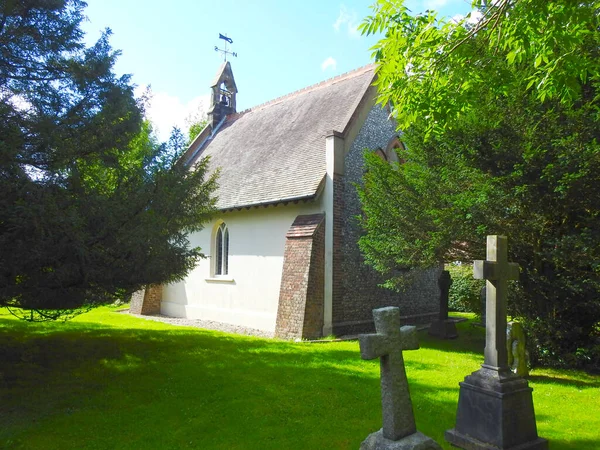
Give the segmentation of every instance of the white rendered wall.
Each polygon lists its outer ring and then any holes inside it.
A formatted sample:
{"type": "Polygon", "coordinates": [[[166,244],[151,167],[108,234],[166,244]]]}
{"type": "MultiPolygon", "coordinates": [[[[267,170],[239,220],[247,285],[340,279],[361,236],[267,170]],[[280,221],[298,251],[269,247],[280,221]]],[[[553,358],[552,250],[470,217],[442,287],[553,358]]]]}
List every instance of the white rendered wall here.
{"type": "Polygon", "coordinates": [[[203,259],[184,281],[164,286],[161,313],[169,316],[216,321],[260,329],[272,333],[275,328],[286,238],[286,234],[297,215],[323,212],[320,201],[311,203],[263,208],[263,207],[225,213],[219,215],[201,231],[190,236],[191,246],[200,246],[206,255],[210,256],[214,251],[211,245],[215,227],[223,220],[229,229],[229,275],[222,277],[211,277],[212,258],[203,259]]]}

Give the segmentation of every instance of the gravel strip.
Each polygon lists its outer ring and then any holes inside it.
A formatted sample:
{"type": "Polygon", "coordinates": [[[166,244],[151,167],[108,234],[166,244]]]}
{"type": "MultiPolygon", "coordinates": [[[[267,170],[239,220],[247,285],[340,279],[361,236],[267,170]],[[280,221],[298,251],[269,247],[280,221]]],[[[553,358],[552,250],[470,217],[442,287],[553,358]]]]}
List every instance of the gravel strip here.
{"type": "Polygon", "coordinates": [[[265,338],[274,338],[274,333],[246,327],[212,321],[169,317],[162,315],[146,315],[132,314],[127,310],[122,310],[121,313],[127,313],[132,316],[144,319],[162,322],[180,326],[186,326],[204,329],[213,330],[236,334],[265,338]]]}

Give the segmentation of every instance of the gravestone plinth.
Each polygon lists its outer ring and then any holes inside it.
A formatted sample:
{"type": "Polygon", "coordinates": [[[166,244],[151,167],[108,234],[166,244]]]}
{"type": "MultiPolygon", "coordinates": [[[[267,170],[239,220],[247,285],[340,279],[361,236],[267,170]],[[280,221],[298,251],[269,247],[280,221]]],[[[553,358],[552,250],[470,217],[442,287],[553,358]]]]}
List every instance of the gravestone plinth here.
{"type": "Polygon", "coordinates": [[[544,450],[548,448],[548,441],[538,437],[531,389],[526,380],[512,373],[508,366],[506,339],[506,301],[507,281],[518,278],[518,265],[507,262],[507,244],[505,236],[488,236],[486,261],[475,261],[474,277],[486,279],[486,342],[484,363],[481,369],[468,376],[460,383],[460,388],[455,429],[447,430],[444,438],[453,445],[465,449],[523,450],[527,449],[544,450]]]}
{"type": "Polygon", "coordinates": [[[526,380],[508,371],[504,373],[483,367],[469,376],[460,384],[460,390],[455,429],[446,431],[444,438],[453,445],[465,449],[520,449],[544,450],[548,448],[548,441],[538,437],[531,390],[526,380]]]}
{"type": "Polygon", "coordinates": [[[452,280],[449,271],[443,270],[438,279],[438,284],[440,292],[439,305],[440,303],[440,311],[438,320],[432,322],[428,330],[428,334],[434,336],[444,339],[453,339],[458,337],[458,334],[455,322],[448,319],[448,313],[449,291],[452,284],[452,280]]]}
{"type": "Polygon", "coordinates": [[[380,357],[381,385],[381,392],[383,415],[383,428],[367,437],[360,446],[360,450],[441,450],[440,446],[430,438],[417,431],[413,411],[404,364],[402,351],[418,348],[415,327],[400,327],[400,314],[397,306],[373,310],[376,334],[359,335],[361,357],[368,360],[380,357]],[[410,347],[406,345],[410,341],[410,347]]]}
{"type": "Polygon", "coordinates": [[[441,447],[432,439],[418,431],[401,439],[396,441],[385,438],[383,434],[383,429],[371,434],[362,442],[359,450],[441,450],[441,447]]]}

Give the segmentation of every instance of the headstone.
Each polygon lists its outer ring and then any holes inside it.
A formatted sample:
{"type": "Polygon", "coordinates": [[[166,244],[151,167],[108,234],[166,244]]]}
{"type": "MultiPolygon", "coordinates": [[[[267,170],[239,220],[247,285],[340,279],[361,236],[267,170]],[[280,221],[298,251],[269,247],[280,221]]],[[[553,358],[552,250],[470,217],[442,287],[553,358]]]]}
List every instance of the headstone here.
{"type": "Polygon", "coordinates": [[[482,368],[466,377],[460,385],[460,389],[455,428],[445,432],[445,439],[453,445],[465,449],[524,449],[547,450],[548,440],[538,437],[531,390],[526,380],[512,373],[508,366],[508,357],[506,345],[506,319],[507,281],[518,279],[519,269],[518,264],[508,263],[507,240],[505,236],[487,236],[487,260],[474,262],[474,278],[479,279],[486,279],[486,344],[482,368]]]}
{"type": "Polygon", "coordinates": [[[438,284],[440,292],[439,302],[440,310],[438,320],[431,323],[428,333],[433,336],[439,337],[443,339],[450,339],[458,337],[455,321],[448,319],[448,311],[449,293],[452,282],[449,270],[443,270],[438,279],[438,284]]]}
{"type": "Polygon", "coordinates": [[[381,391],[383,414],[383,428],[367,437],[360,446],[360,450],[407,450],[411,449],[428,450],[440,450],[440,446],[430,438],[417,431],[413,411],[404,364],[402,351],[409,348],[403,344],[408,336],[416,336],[415,327],[400,327],[400,313],[397,307],[380,308],[373,311],[376,334],[359,335],[360,350],[362,358],[367,360],[380,358],[381,381],[381,391]]]}
{"type": "Polygon", "coordinates": [[[529,376],[528,364],[529,356],[526,347],[526,336],[522,324],[518,322],[507,322],[507,342],[508,364],[513,373],[525,378],[529,376]]]}

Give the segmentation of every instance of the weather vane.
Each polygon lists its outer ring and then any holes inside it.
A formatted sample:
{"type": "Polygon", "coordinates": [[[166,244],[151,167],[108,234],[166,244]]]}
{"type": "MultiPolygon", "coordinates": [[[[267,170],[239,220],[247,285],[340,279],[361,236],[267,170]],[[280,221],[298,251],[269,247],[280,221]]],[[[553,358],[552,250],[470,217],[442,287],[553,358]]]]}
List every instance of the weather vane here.
{"type": "Polygon", "coordinates": [[[237,53],[228,51],[227,48],[227,43],[233,44],[233,40],[225,35],[219,33],[219,39],[223,39],[225,42],[225,48],[223,49],[218,48],[218,46],[215,46],[214,49],[215,51],[222,52],[224,57],[224,61],[227,61],[227,55],[232,55],[233,57],[237,57],[237,53]]]}

